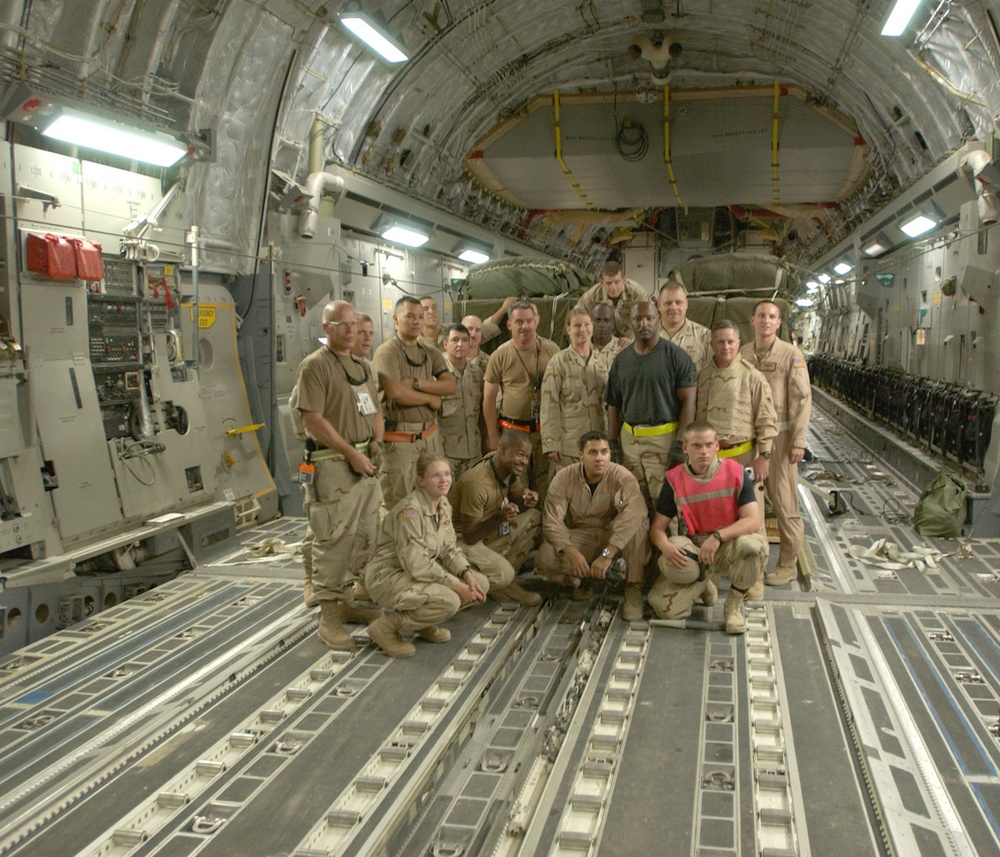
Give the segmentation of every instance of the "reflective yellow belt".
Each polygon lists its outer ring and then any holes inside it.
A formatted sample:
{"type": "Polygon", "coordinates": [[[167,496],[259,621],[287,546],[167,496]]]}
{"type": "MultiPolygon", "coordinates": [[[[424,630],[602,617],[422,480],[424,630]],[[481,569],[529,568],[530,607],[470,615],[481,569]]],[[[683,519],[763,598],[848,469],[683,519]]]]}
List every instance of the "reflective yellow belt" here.
{"type": "Polygon", "coordinates": [[[726,459],[739,456],[753,449],[755,443],[755,439],[751,439],[735,446],[730,447],[726,449],[720,449],[716,456],[721,459],[726,459]]]}
{"type": "Polygon", "coordinates": [[[627,423],[623,424],[624,429],[636,437],[646,437],[667,435],[673,433],[678,429],[678,422],[672,422],[656,426],[633,426],[627,423]]]}
{"type": "MultiPolygon", "coordinates": [[[[324,461],[340,461],[345,460],[345,456],[333,449],[324,447],[308,454],[308,462],[313,463],[324,461]]],[[[367,454],[371,440],[367,440],[353,443],[354,448],[363,453],[367,454]]]]}

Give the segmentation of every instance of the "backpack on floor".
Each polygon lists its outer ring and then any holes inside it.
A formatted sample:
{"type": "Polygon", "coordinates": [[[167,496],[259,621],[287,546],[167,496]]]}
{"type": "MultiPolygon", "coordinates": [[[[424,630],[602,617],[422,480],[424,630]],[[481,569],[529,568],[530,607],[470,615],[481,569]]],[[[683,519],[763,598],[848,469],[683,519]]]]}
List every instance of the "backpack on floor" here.
{"type": "Polygon", "coordinates": [[[960,537],[967,514],[966,506],[967,488],[964,481],[952,473],[943,472],[937,475],[922,493],[916,507],[914,518],[915,529],[922,535],[952,538],[960,537]]]}

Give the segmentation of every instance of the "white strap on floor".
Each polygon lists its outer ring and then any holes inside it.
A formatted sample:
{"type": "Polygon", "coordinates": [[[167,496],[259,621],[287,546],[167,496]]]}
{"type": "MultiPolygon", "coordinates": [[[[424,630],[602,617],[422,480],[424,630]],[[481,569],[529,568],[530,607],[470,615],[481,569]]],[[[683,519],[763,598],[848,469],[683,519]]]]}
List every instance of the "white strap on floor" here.
{"type": "Polygon", "coordinates": [[[852,545],[848,551],[849,555],[869,565],[884,569],[897,570],[908,568],[915,568],[920,571],[938,568],[937,560],[944,555],[936,548],[915,547],[909,552],[901,550],[899,546],[885,539],[879,539],[870,546],[852,545]]]}

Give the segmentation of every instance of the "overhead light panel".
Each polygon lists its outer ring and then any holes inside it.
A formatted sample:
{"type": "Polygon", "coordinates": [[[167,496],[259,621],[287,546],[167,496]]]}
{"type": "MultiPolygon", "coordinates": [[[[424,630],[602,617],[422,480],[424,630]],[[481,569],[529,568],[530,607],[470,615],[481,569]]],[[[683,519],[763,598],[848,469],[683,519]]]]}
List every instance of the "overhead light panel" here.
{"type": "Polygon", "coordinates": [[[482,264],[490,260],[490,256],[483,252],[469,247],[459,254],[459,259],[472,264],[482,264]]]}
{"type": "Polygon", "coordinates": [[[938,224],[938,222],[925,214],[921,213],[901,225],[900,230],[910,237],[915,238],[935,228],[938,224]]]}
{"type": "Polygon", "coordinates": [[[831,279],[830,274],[822,273],[817,276],[817,279],[820,283],[825,285],[830,283],[831,279]]]}
{"type": "Polygon", "coordinates": [[[796,305],[802,308],[811,308],[813,305],[813,299],[803,297],[795,301],[796,305]]]}
{"type": "Polygon", "coordinates": [[[836,274],[843,276],[850,272],[853,268],[853,266],[845,261],[842,261],[835,265],[833,269],[836,274]]]}
{"type": "Polygon", "coordinates": [[[881,35],[889,37],[897,37],[905,31],[917,9],[920,4],[920,0],[896,0],[894,5],[881,31],[881,35]]]}
{"type": "Polygon", "coordinates": [[[172,166],[187,154],[188,149],[186,145],[163,133],[138,129],[116,122],[89,116],[70,109],[64,109],[58,117],[41,132],[44,136],[71,144],[162,167],[172,166]]]}
{"type": "Polygon", "coordinates": [[[421,247],[430,240],[430,235],[421,231],[416,226],[393,223],[388,225],[380,234],[383,239],[390,242],[404,245],[413,248],[421,247]]]}
{"type": "Polygon", "coordinates": [[[408,57],[398,42],[386,28],[369,15],[359,11],[346,11],[340,14],[340,23],[357,38],[391,64],[396,64],[407,61],[408,57]]]}
{"type": "Polygon", "coordinates": [[[864,254],[870,257],[878,257],[889,251],[892,248],[887,240],[881,238],[877,238],[864,245],[861,249],[864,254]]]}
{"type": "Polygon", "coordinates": [[[806,282],[806,287],[809,292],[814,292],[820,289],[820,284],[814,280],[806,282]]]}

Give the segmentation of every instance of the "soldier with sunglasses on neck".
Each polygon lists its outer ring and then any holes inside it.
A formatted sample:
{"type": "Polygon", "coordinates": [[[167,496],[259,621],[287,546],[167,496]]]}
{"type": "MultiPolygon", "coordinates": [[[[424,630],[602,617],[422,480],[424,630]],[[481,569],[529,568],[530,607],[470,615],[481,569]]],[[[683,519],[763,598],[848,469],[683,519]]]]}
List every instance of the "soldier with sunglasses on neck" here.
{"type": "Polygon", "coordinates": [[[386,507],[390,508],[414,490],[416,483],[416,461],[422,453],[444,454],[437,422],[442,397],[456,392],[456,378],[448,371],[443,353],[420,342],[424,311],[418,298],[405,296],[396,301],[393,318],[397,334],[376,350],[372,363],[378,375],[383,412],[386,422],[384,459],[380,477],[386,507]]]}

